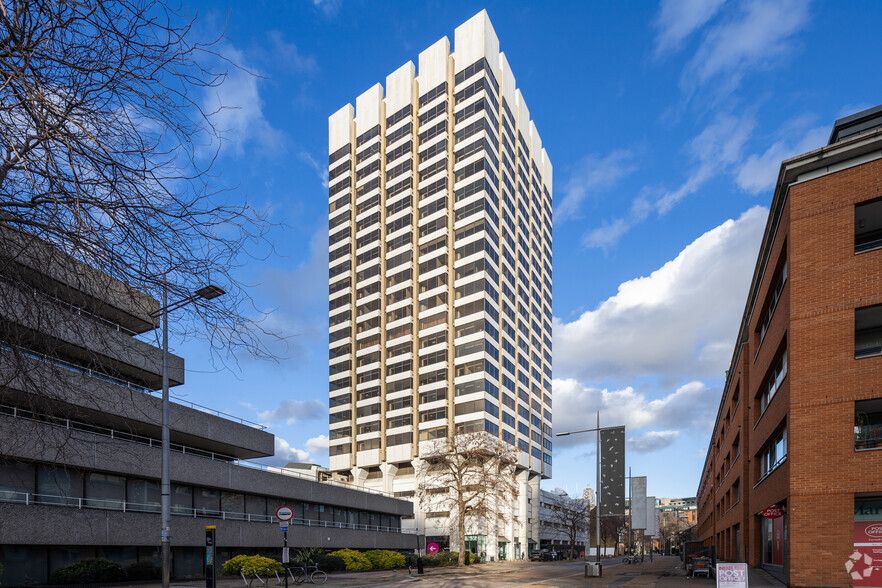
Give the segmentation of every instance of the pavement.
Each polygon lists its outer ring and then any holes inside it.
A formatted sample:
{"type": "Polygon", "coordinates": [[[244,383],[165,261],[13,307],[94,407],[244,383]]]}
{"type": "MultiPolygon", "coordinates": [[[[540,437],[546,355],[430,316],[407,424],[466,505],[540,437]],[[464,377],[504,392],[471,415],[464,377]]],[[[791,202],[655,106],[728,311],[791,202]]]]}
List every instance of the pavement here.
{"type": "MultiPolygon", "coordinates": [[[[409,575],[408,570],[394,570],[363,572],[339,572],[331,573],[325,586],[374,587],[422,582],[424,587],[433,586],[477,586],[483,588],[495,586],[530,586],[534,588],[580,586],[615,586],[660,588],[716,586],[714,578],[688,577],[678,557],[654,557],[652,563],[647,559],[641,564],[622,564],[619,558],[603,560],[602,578],[584,578],[585,560],[548,562],[506,561],[455,568],[425,568],[424,575],[409,575]]],[[[786,586],[762,570],[749,567],[749,588],[780,588],[786,586]]],[[[241,578],[222,577],[217,583],[217,588],[246,588],[241,578]]],[[[205,581],[173,581],[172,586],[179,588],[195,588],[205,586],[205,581]]],[[[276,577],[271,577],[265,588],[277,587],[276,577]]],[[[262,584],[255,580],[251,588],[264,588],[262,584]]],[[[153,588],[159,585],[141,584],[137,588],[153,588]]]]}

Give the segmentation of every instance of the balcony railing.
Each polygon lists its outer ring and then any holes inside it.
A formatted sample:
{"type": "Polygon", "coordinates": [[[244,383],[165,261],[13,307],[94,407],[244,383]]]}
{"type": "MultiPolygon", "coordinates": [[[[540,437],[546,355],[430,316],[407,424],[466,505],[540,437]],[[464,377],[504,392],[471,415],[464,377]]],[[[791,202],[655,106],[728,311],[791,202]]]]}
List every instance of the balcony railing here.
{"type": "Polygon", "coordinates": [[[863,450],[882,449],[882,424],[872,424],[860,426],[856,425],[854,428],[855,432],[855,450],[863,450]]]}
{"type": "MultiPolygon", "coordinates": [[[[161,448],[161,440],[111,428],[98,426],[74,420],[36,413],[29,410],[7,405],[0,404],[0,414],[32,421],[41,422],[52,426],[94,434],[111,439],[128,441],[151,447],[161,448]]],[[[360,486],[336,480],[320,480],[313,474],[308,474],[298,471],[275,467],[243,460],[217,452],[213,452],[176,443],[170,443],[171,450],[187,455],[219,461],[234,465],[263,471],[274,474],[309,480],[352,490],[390,497],[395,497],[392,493],[360,486]]]]}
{"type": "MultiPolygon", "coordinates": [[[[0,344],[0,348],[11,350],[23,355],[66,370],[77,373],[109,383],[124,387],[130,390],[154,396],[160,396],[162,391],[155,391],[126,380],[109,375],[99,370],[95,370],[19,347],[14,349],[9,345],[0,344]]],[[[173,394],[169,394],[175,403],[209,414],[240,423],[247,426],[261,430],[265,430],[267,426],[256,423],[200,405],[193,403],[173,394]]]]}
{"type": "MultiPolygon", "coordinates": [[[[160,503],[139,503],[117,499],[103,499],[62,496],[0,490],[0,503],[46,506],[69,507],[81,510],[86,509],[111,510],[125,512],[160,514],[160,503]]],[[[191,518],[207,518],[258,523],[280,523],[273,515],[232,512],[200,508],[194,508],[172,505],[170,514],[191,518]]],[[[295,518],[290,520],[288,525],[383,532],[410,534],[416,533],[414,529],[342,522],[322,521],[310,519],[295,518]]]]}

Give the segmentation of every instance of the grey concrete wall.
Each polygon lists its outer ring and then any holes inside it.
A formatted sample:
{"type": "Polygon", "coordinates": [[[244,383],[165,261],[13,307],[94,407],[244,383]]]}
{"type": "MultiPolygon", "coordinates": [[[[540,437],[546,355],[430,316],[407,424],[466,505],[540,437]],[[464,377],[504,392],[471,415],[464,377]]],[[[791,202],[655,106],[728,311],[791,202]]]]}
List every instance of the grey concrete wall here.
{"type": "MultiPolygon", "coordinates": [[[[63,466],[110,472],[139,477],[160,478],[161,450],[159,446],[152,447],[47,425],[0,415],[0,454],[30,461],[52,462],[63,466]]],[[[412,516],[413,504],[409,501],[360,491],[311,480],[282,475],[204,458],[172,452],[170,465],[171,477],[173,482],[314,502],[346,508],[375,511],[400,516],[412,516]]]]}
{"type": "MultiPolygon", "coordinates": [[[[41,402],[51,399],[51,403],[43,403],[56,414],[62,413],[69,418],[161,439],[161,398],[47,363],[34,358],[24,358],[14,361],[10,350],[0,348],[0,380],[6,384],[6,390],[0,389],[0,400],[40,412],[41,402]],[[51,391],[40,397],[29,396],[34,390],[51,391]]],[[[251,458],[272,455],[274,450],[274,435],[253,427],[172,402],[170,407],[171,441],[178,443],[239,458],[251,458]]]]}
{"type": "MultiPolygon", "coordinates": [[[[163,357],[161,350],[95,319],[77,314],[72,310],[36,296],[31,290],[26,291],[6,282],[0,281],[0,319],[20,326],[53,341],[54,345],[72,356],[87,360],[98,361],[128,376],[142,379],[155,388],[161,387],[163,357]]],[[[169,379],[173,386],[184,383],[184,359],[172,354],[169,359],[169,379]]]]}
{"type": "MultiPolygon", "coordinates": [[[[160,542],[161,516],[156,514],[17,504],[0,504],[0,535],[4,544],[17,545],[91,545],[158,546],[160,542]]],[[[171,520],[171,542],[173,546],[204,546],[205,525],[216,525],[219,548],[282,547],[282,535],[278,524],[173,516],[171,520]]],[[[294,547],[405,549],[414,549],[417,537],[410,534],[299,526],[290,526],[288,534],[289,546],[294,547]]]]}
{"type": "Polygon", "coordinates": [[[148,295],[128,287],[98,270],[61,252],[46,242],[36,237],[23,233],[4,225],[0,225],[0,257],[13,260],[21,276],[36,287],[40,287],[56,296],[77,306],[87,308],[135,332],[142,332],[151,328],[153,322],[148,315],[160,309],[158,301],[148,295]]]}

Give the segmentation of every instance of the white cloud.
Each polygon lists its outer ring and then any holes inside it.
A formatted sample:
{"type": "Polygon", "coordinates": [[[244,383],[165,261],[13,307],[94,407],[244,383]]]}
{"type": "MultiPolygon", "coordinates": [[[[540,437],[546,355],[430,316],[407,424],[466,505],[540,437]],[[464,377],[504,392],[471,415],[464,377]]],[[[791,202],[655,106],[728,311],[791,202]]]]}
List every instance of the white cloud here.
{"type": "Polygon", "coordinates": [[[555,370],[558,374],[586,381],[612,381],[628,382],[641,375],[660,374],[678,377],[719,377],[728,366],[767,215],[767,208],[753,207],[736,220],[729,220],[699,237],[670,261],[647,277],[640,277],[621,284],[616,294],[570,323],[554,317],[555,370]]]}
{"type": "Polygon", "coordinates": [[[653,24],[658,31],[656,38],[656,56],[676,48],[688,36],[706,24],[719,11],[725,0],[662,0],[659,13],[653,24]]]}
{"type": "Polygon", "coordinates": [[[331,18],[337,15],[342,5],[342,0],[312,0],[312,5],[323,13],[326,18],[331,18]]]}
{"type": "Polygon", "coordinates": [[[563,191],[564,195],[555,213],[555,221],[559,222],[576,213],[582,201],[592,193],[611,187],[623,177],[637,169],[633,162],[634,156],[633,152],[629,150],[616,150],[604,157],[590,155],[583,157],[565,185],[563,191]]]}
{"type": "Polygon", "coordinates": [[[311,460],[308,452],[303,450],[292,447],[286,440],[276,435],[274,445],[274,454],[273,458],[262,460],[262,462],[272,465],[283,466],[290,462],[303,463],[307,463],[311,460]]]}
{"type": "Polygon", "coordinates": [[[601,248],[605,249],[615,244],[631,227],[633,223],[623,218],[619,218],[611,221],[607,221],[599,227],[592,229],[585,234],[582,239],[583,246],[590,248],[601,248]]]}
{"type": "MultiPolygon", "coordinates": [[[[625,425],[629,443],[641,448],[653,441],[661,448],[673,442],[680,431],[689,429],[705,434],[712,426],[719,400],[719,389],[709,389],[700,381],[689,382],[668,395],[658,399],[651,399],[629,387],[618,390],[610,390],[584,386],[575,379],[554,379],[553,384],[555,419],[554,428],[556,432],[579,430],[594,426],[594,415],[599,409],[603,419],[601,426],[625,425]],[[649,428],[656,428],[664,430],[635,435],[635,431],[649,428]]],[[[557,438],[556,444],[563,446],[594,443],[590,435],[575,435],[557,438]]]]}
{"type": "Polygon", "coordinates": [[[217,87],[206,88],[203,98],[203,110],[214,113],[211,119],[223,138],[223,142],[231,144],[236,154],[243,155],[248,147],[249,151],[267,154],[277,153],[285,142],[285,134],[273,127],[266,118],[263,111],[264,104],[258,88],[259,77],[251,72],[239,68],[248,68],[244,53],[234,47],[228,45],[222,49],[223,56],[240,67],[228,66],[228,75],[217,87]]]}
{"type": "Polygon", "coordinates": [[[697,163],[686,182],[675,190],[666,193],[654,204],[660,214],[664,214],[685,197],[694,193],[717,174],[724,173],[733,165],[741,161],[744,146],[754,127],[754,119],[748,115],[737,117],[729,115],[720,115],[696,137],[690,143],[689,149],[691,157],[697,163]]]}
{"type": "MultiPolygon", "coordinates": [[[[296,358],[301,360],[309,354],[315,343],[327,337],[327,269],[328,265],[327,226],[326,216],[320,226],[312,235],[309,244],[309,256],[295,267],[267,269],[260,274],[258,289],[267,306],[276,309],[260,317],[254,317],[266,331],[280,335],[282,340],[268,336],[264,342],[276,356],[282,359],[296,358]]],[[[283,364],[292,368],[304,367],[303,361],[290,361],[283,364]]]]}
{"type": "Polygon", "coordinates": [[[318,72],[319,68],[317,60],[315,56],[302,53],[296,45],[292,42],[287,42],[283,37],[281,32],[276,29],[267,33],[266,38],[269,43],[269,47],[268,56],[272,56],[274,64],[281,68],[297,73],[314,74],[318,72]]]}
{"type": "Polygon", "coordinates": [[[306,441],[306,447],[311,454],[327,454],[329,447],[329,438],[325,435],[319,435],[319,436],[311,438],[306,441]]]}
{"type": "Polygon", "coordinates": [[[581,242],[584,247],[606,249],[617,243],[622,236],[635,225],[645,220],[653,209],[654,204],[649,201],[646,195],[648,191],[644,189],[644,193],[633,201],[627,218],[620,218],[605,222],[599,227],[591,230],[583,235],[581,242]]]}
{"type": "Polygon", "coordinates": [[[324,189],[328,189],[328,169],[326,166],[319,164],[317,160],[312,155],[305,151],[301,150],[298,155],[301,160],[308,165],[315,171],[321,182],[324,189]]]}
{"type": "Polygon", "coordinates": [[[721,80],[718,85],[730,90],[736,88],[742,76],[749,71],[772,68],[781,59],[791,56],[796,50],[792,37],[800,31],[810,20],[809,3],[804,0],[754,0],[739,4],[738,13],[708,30],[694,56],[685,69],[683,75],[683,83],[687,90],[706,83],[713,78],[721,80]]]}
{"type": "Polygon", "coordinates": [[[628,445],[633,452],[645,454],[661,450],[666,448],[673,444],[679,436],[680,432],[675,430],[667,430],[665,431],[648,431],[640,435],[628,439],[628,445]]]}
{"type": "Polygon", "coordinates": [[[692,168],[686,181],[674,190],[662,191],[644,188],[641,194],[632,203],[628,216],[604,222],[601,226],[588,231],[582,238],[582,245],[589,248],[607,248],[618,242],[631,228],[647,219],[652,210],[660,215],[666,214],[683,199],[699,190],[709,181],[722,174],[731,173],[742,160],[744,147],[752,132],[755,123],[752,115],[735,116],[722,114],[690,141],[687,149],[692,168]]]}
{"type": "MultiPolygon", "coordinates": [[[[736,182],[740,188],[753,194],[771,191],[775,186],[782,161],[789,158],[821,147],[825,145],[829,136],[829,127],[817,127],[806,130],[802,128],[800,134],[802,138],[795,143],[791,143],[785,138],[780,139],[767,148],[762,154],[752,154],[743,163],[736,177],[736,182]]],[[[787,137],[792,137],[797,131],[788,128],[789,132],[780,134],[787,137]]]]}
{"type": "Polygon", "coordinates": [[[282,421],[289,425],[304,421],[323,417],[327,411],[327,407],[321,402],[315,399],[303,401],[295,400],[283,400],[278,407],[272,410],[258,412],[258,417],[265,422],[278,422],[282,421]]]}

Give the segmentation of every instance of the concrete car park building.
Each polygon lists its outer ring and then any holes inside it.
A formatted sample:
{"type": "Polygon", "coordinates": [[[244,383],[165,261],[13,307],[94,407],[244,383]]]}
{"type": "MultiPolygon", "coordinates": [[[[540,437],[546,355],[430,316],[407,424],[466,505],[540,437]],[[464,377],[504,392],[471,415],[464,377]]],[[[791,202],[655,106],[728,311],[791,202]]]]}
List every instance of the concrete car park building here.
{"type": "MultiPolygon", "coordinates": [[[[420,54],[418,68],[410,61],[361,95],[329,118],[329,170],[330,470],[362,486],[413,496],[421,474],[423,443],[462,432],[485,431],[517,449],[519,493],[504,522],[466,539],[473,548],[496,557],[517,557],[538,544],[539,480],[552,474],[551,324],[552,166],[485,10],[455,29],[453,52],[446,36],[420,54]]],[[[418,511],[411,525],[442,542],[447,538],[446,517],[418,511]]]]}
{"type": "MultiPolygon", "coordinates": [[[[0,224],[0,559],[3,587],[45,583],[51,570],[84,558],[103,557],[125,564],[147,559],[159,563],[161,519],[160,515],[161,405],[154,391],[161,387],[162,351],[136,337],[155,328],[149,314],[160,307],[157,301],[64,254],[35,238],[0,224]]],[[[274,515],[277,506],[288,505],[296,511],[288,541],[292,546],[413,549],[415,535],[401,533],[401,518],[413,516],[411,503],[377,492],[366,492],[339,482],[317,482],[317,473],[250,467],[240,460],[273,455],[274,437],[260,427],[195,405],[171,402],[172,570],[174,576],[202,575],[206,525],[216,525],[219,560],[242,552],[280,555],[282,537],[274,515]]],[[[184,384],[184,359],[172,355],[169,370],[171,385],[184,384]]]]}
{"type": "Polygon", "coordinates": [[[859,574],[854,586],[882,586],[878,561],[882,543],[882,383],[882,106],[835,121],[829,144],[782,163],[698,491],[698,536],[707,546],[716,545],[718,557],[765,568],[792,586],[852,586],[851,571],[859,574]]]}

